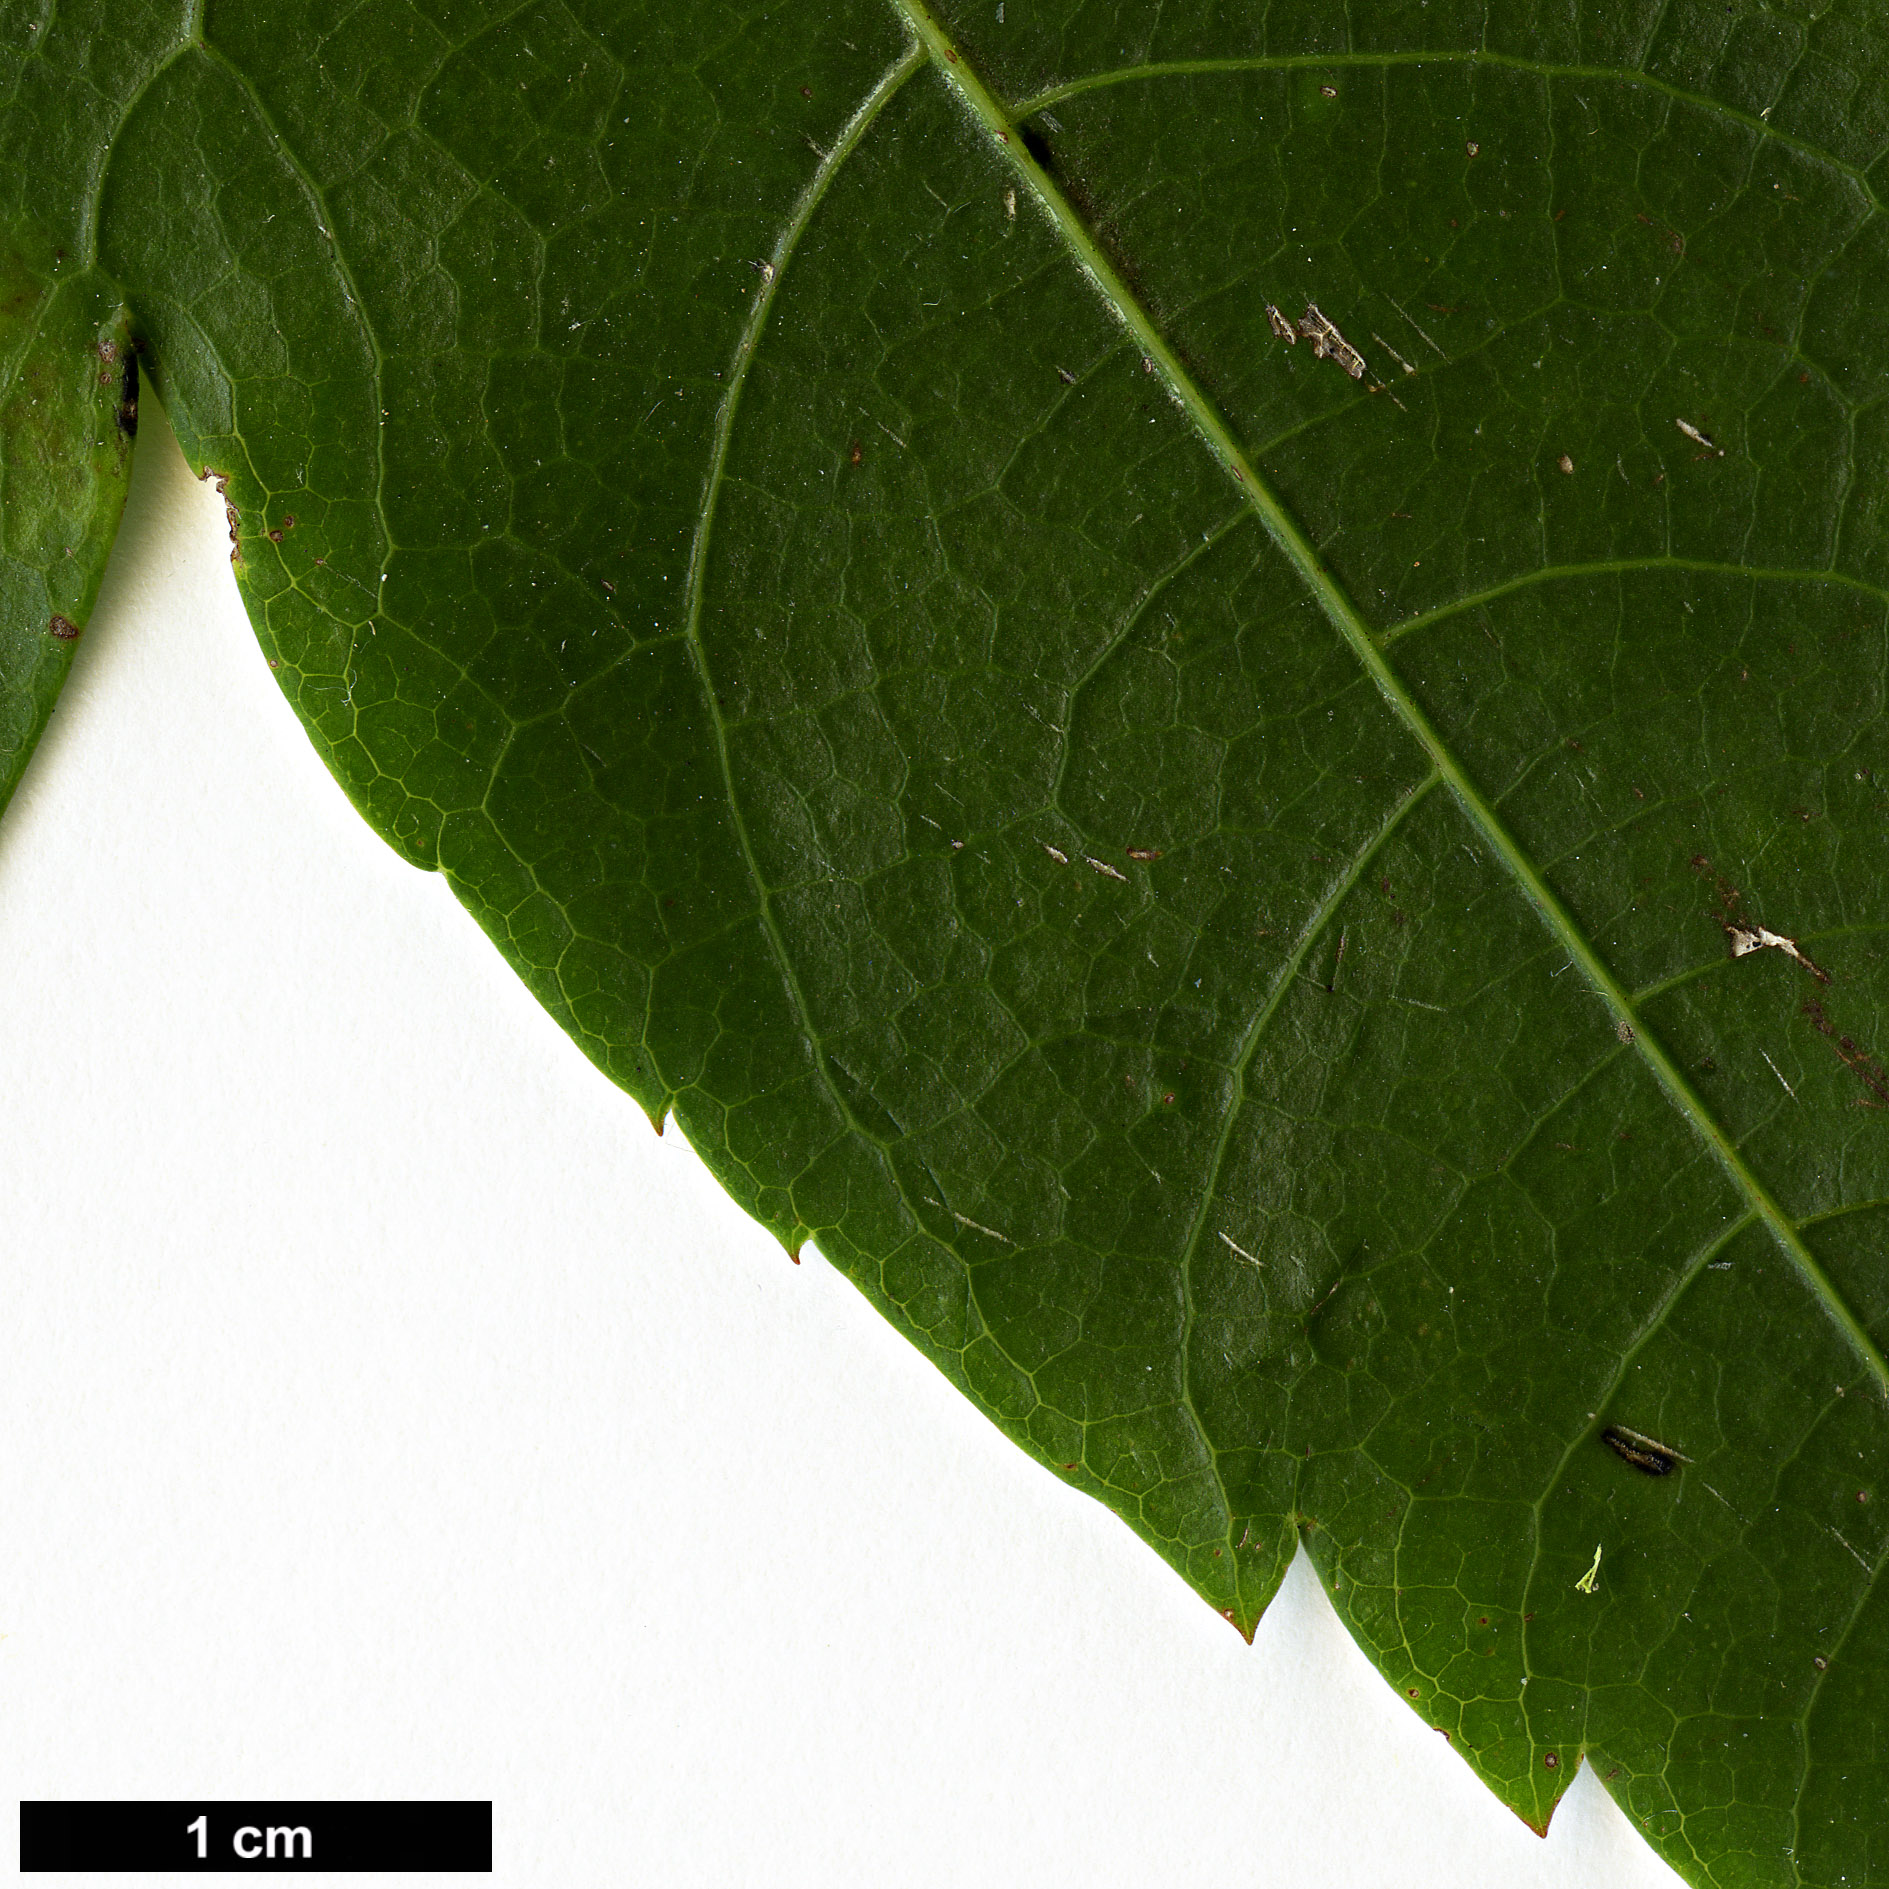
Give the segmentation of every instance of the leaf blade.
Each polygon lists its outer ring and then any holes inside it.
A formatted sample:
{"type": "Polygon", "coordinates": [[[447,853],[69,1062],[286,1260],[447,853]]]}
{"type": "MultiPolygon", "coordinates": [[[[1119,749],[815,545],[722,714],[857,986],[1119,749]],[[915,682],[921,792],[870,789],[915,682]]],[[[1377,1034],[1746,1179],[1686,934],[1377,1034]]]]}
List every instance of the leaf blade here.
{"type": "MultiPolygon", "coordinates": [[[[1785,1879],[1824,1685],[1805,1678],[1805,1622],[1754,1624],[1746,1593],[1791,1571],[1866,1649],[1877,1565],[1827,1514],[1843,1448],[1880,1459],[1881,1315],[1871,1263],[1803,1230],[1870,1199],[1879,1157],[1842,1111],[1883,1078],[1870,1046],[1869,792],[1881,704],[1866,657],[1882,640],[1870,515],[1843,507],[1828,452],[1880,366],[1858,313],[1870,249],[1869,135],[1789,87],[1761,107],[1675,29],[1611,68],[1568,43],[1409,45],[1389,12],[1366,25],[1383,48],[1202,53],[1181,21],[1132,73],[964,27],[974,58],[914,4],[925,75],[891,29],[764,66],[751,42],[681,44],[621,160],[612,118],[653,28],[606,5],[532,8],[497,24],[375,16],[347,89],[302,77],[327,28],[259,35],[240,9],[142,91],[114,151],[102,251],[146,317],[198,461],[230,444],[252,610],[287,686],[358,805],[416,863],[437,863],[562,1023],[655,1114],[670,1104],[719,1175],[793,1247],[808,1234],[1022,1443],[1104,1497],[1248,1630],[1303,1530],[1348,1619],[1388,1673],[1539,1828],[1582,1752],[1617,1757],[1635,1813],[1699,1881],[1785,1879]],[[1829,811],[1853,861],[1789,937],[1772,902],[1817,855],[1778,812],[1786,793],[1829,811]],[[838,138],[749,165],[692,86],[755,139],[786,120],[797,74],[839,91],[838,138]],[[1711,1374],[1783,1330],[1801,1354],[1737,1414],[1711,1374]],[[182,189],[232,261],[217,280],[157,230],[162,189],[182,189]],[[1597,1443],[1621,1423],[1690,1461],[1657,1491],[1597,1443]],[[694,432],[649,424],[691,361],[714,419],[694,432]],[[1256,264],[1313,293],[1290,357],[1256,264]],[[1823,378],[1795,408],[1775,365],[1794,345],[1823,378]],[[1740,1651],[1681,1653],[1694,1602],[1740,1651]],[[1626,363],[1635,398],[1594,407],[1583,381],[1626,363]],[[629,452],[611,430],[638,374],[650,405],[629,452]],[[1780,939],[1726,979],[1726,934],[1780,939]],[[481,411],[454,436],[438,416],[475,383],[481,411]],[[1843,986],[1841,1015],[1799,990],[1811,972],[1843,986]],[[1764,1477],[1790,1496],[1790,1524],[1762,1522],[1764,1477]],[[195,114],[222,132],[208,154],[176,140],[195,114]],[[1272,248],[1244,244],[1234,208],[1274,225],[1272,248]]],[[[1828,1875],[1858,1832],[1833,1808],[1815,1834],[1828,1875]]],[[[1827,1736],[1874,1763],[1865,1709],[1827,1736]]]]}

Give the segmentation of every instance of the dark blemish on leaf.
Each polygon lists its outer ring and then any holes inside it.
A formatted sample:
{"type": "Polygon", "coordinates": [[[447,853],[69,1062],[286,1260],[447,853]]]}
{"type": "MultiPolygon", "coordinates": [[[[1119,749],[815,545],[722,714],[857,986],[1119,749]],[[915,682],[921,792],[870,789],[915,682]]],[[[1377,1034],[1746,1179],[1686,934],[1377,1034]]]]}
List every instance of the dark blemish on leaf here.
{"type": "Polygon", "coordinates": [[[296,525],[296,520],[293,514],[284,514],[282,521],[282,529],[286,531],[293,530],[296,525]]]}
{"type": "Polygon", "coordinates": [[[1813,1656],[1813,1665],[1820,1671],[1827,1670],[1828,1662],[1823,1656],[1813,1656]]]}
{"type": "Polygon", "coordinates": [[[1802,1013],[1810,1017],[1820,1034],[1830,1039],[1841,1061],[1855,1072],[1872,1094],[1873,1100],[1858,1099],[1856,1106],[1875,1108],[1889,1105],[1889,1073],[1874,1056],[1860,1048],[1849,1035],[1838,1035],[1819,1002],[1813,999],[1801,1005],[1802,1013]]]}
{"type": "Polygon", "coordinates": [[[1321,95],[1327,98],[1334,98],[1338,95],[1336,88],[1330,85],[1323,85],[1320,87],[1321,95]]]}
{"type": "Polygon", "coordinates": [[[50,634],[57,639],[63,641],[71,641],[77,639],[81,633],[80,627],[62,614],[55,614],[51,617],[48,627],[50,634]]]}
{"type": "Polygon", "coordinates": [[[281,544],[284,534],[280,528],[272,528],[266,533],[271,543],[281,544]]]}
{"type": "Polygon", "coordinates": [[[1660,1477],[1670,1474],[1676,1463],[1687,1460],[1670,1446],[1623,1426],[1610,1426],[1602,1432],[1602,1440],[1624,1460],[1646,1475],[1660,1477]]]}
{"type": "Polygon", "coordinates": [[[1056,372],[1064,383],[1070,385],[1076,384],[1076,376],[1068,370],[1058,364],[1056,372]]]}
{"type": "Polygon", "coordinates": [[[855,438],[849,445],[849,462],[852,467],[859,467],[863,461],[863,448],[861,442],[855,438]]]}
{"type": "Polygon", "coordinates": [[[800,89],[801,96],[806,99],[811,99],[813,95],[810,88],[803,85],[800,89]]]}
{"type": "Polygon", "coordinates": [[[1543,1760],[1544,1768],[1551,1770],[1557,1769],[1560,1761],[1558,1755],[1552,1751],[1544,1754],[1543,1760]]]}
{"type": "Polygon", "coordinates": [[[1419,1696],[1419,1688],[1412,1687],[1408,1689],[1408,1696],[1414,1699],[1419,1696]]]}
{"type": "Polygon", "coordinates": [[[1132,860],[1143,862],[1151,862],[1164,856],[1161,848],[1139,848],[1131,847],[1126,849],[1126,856],[1132,860]]]}
{"type": "Polygon", "coordinates": [[[128,440],[135,439],[138,425],[139,370],[136,349],[127,349],[123,363],[115,418],[120,433],[128,440]]]}
{"type": "Polygon", "coordinates": [[[1473,159],[1479,154],[1479,144],[1475,142],[1468,142],[1465,147],[1466,155],[1473,159]]]}
{"type": "Polygon", "coordinates": [[[230,535],[232,564],[240,560],[239,516],[235,508],[228,500],[229,476],[207,465],[199,475],[200,482],[214,480],[216,490],[225,500],[225,509],[230,535]]]}

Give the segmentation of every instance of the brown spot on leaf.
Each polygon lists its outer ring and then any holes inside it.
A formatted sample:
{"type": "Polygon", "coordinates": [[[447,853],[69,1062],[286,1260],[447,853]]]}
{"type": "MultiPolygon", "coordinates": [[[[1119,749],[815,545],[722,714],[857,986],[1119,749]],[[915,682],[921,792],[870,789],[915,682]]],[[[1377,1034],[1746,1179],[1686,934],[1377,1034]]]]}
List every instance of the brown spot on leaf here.
{"type": "Polygon", "coordinates": [[[77,639],[81,633],[80,627],[62,614],[55,614],[51,617],[48,627],[50,634],[60,641],[71,641],[77,639]]]}
{"type": "Polygon", "coordinates": [[[136,348],[128,348],[124,354],[115,419],[119,431],[127,441],[136,438],[138,418],[139,370],[136,348]]]}

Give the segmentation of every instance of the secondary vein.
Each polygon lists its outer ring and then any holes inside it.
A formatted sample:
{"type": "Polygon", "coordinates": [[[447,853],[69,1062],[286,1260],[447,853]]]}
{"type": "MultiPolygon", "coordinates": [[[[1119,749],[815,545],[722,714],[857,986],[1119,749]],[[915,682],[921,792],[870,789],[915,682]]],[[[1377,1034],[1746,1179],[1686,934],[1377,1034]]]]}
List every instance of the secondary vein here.
{"type": "Polygon", "coordinates": [[[1246,500],[1394,712],[1417,741],[1473,826],[1570,957],[1618,1029],[1626,1032],[1659,1087],[1694,1129],[1846,1337],[1885,1397],[1889,1400],[1889,1363],[1771,1195],[1661,1043],[1641,1027],[1630,997],[1544,880],[1398,675],[1358,610],[1286,508],[1261,479],[1224,417],[1196,382],[1052,178],[1032,159],[1003,104],[965,61],[921,0],[895,0],[932,60],[1048,217],[1071,253],[1246,500]]]}
{"type": "MultiPolygon", "coordinates": [[[[856,1126],[852,1110],[825,1070],[812,1010],[781,932],[735,787],[726,725],[719,707],[700,632],[708,555],[735,419],[745,381],[783,273],[830,184],[889,100],[924,62],[924,49],[915,42],[889,67],[854,112],[808,182],[763,271],[750,314],[743,327],[727,389],[717,414],[708,469],[686,577],[684,632],[713,731],[734,834],[755,891],[759,922],[815,1052],[811,1060],[845,1120],[856,1126]]],[[[906,1204],[915,1224],[922,1224],[908,1198],[906,1204]]]]}
{"type": "Polygon", "coordinates": [[[1540,567],[1397,622],[1381,633],[1380,641],[1386,647],[1410,635],[1507,596],[1546,583],[1649,572],[1672,571],[1766,582],[1821,584],[1853,590],[1889,606],[1889,589],[1834,569],[1760,567],[1666,554],[1661,554],[1540,567]]]}
{"type": "Polygon", "coordinates": [[[1773,126],[1763,117],[1632,68],[1541,61],[1480,49],[1342,52],[1152,62],[1106,70],[1051,87],[1018,104],[1014,115],[1020,120],[1088,90],[1158,78],[1301,69],[1379,68],[1423,65],[1489,67],[1554,80],[1610,81],[1651,90],[1680,103],[1721,116],[1786,149],[1793,150],[1845,176],[1873,209],[1883,207],[1863,171],[1819,146],[1773,126]]]}

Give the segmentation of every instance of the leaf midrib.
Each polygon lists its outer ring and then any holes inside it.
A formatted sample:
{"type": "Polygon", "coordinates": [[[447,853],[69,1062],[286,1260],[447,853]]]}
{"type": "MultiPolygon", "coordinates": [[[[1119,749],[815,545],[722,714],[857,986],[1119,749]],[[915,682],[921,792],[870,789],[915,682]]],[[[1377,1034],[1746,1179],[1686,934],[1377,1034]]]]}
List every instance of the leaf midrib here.
{"type": "Polygon", "coordinates": [[[1651,1074],[1841,1330],[1885,1397],[1889,1399],[1889,1364],[1855,1313],[1661,1043],[1643,1028],[1629,996],[1536,869],[1393,668],[1356,607],[1279,499],[1258,475],[1221,412],[1200,388],[1051,177],[1030,156],[1011,116],[920,0],[893,0],[945,79],[1031,194],[1114,315],[1124,326],[1222,468],[1239,487],[1278,549],[1287,558],[1395,715],[1417,741],[1473,826],[1576,965],[1617,1028],[1624,1028],[1651,1074]]]}

